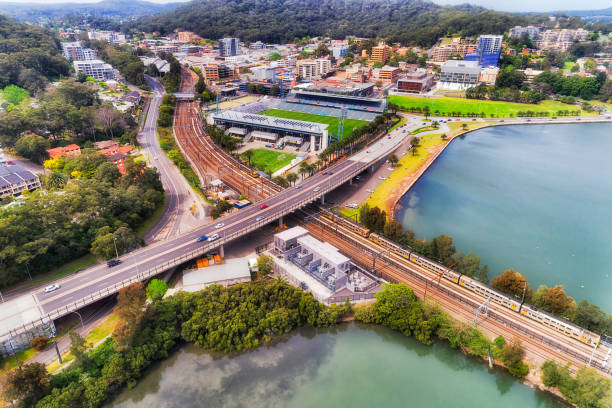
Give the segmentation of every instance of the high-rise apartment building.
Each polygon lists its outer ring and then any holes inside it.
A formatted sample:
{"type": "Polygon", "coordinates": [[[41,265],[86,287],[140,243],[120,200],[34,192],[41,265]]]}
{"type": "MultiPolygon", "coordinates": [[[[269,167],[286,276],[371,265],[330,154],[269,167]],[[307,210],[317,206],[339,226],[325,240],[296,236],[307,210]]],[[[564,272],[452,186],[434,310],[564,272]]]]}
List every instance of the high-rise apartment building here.
{"type": "Polygon", "coordinates": [[[83,48],[80,42],[76,41],[77,42],[65,42],[61,43],[62,47],[62,55],[67,59],[71,61],[80,61],[93,60],[97,59],[96,53],[93,49],[87,48],[83,48]]]}
{"type": "Polygon", "coordinates": [[[228,57],[240,55],[240,40],[237,38],[223,38],[218,41],[219,45],[219,50],[220,56],[224,57],[228,57]]]}
{"type": "Polygon", "coordinates": [[[102,81],[114,79],[114,71],[111,65],[107,64],[100,60],[91,60],[87,61],[75,61],[73,62],[76,73],[83,73],[94,78],[99,81],[102,81]]]}
{"type": "Polygon", "coordinates": [[[480,66],[497,66],[501,54],[503,37],[500,35],[482,35],[478,38],[478,42],[475,51],[466,55],[465,58],[466,61],[477,61],[480,66]]]}
{"type": "Polygon", "coordinates": [[[297,61],[296,70],[297,74],[305,80],[310,80],[321,77],[331,71],[331,61],[326,58],[320,58],[315,60],[301,60],[297,61]]]}
{"type": "Polygon", "coordinates": [[[371,60],[375,62],[379,62],[383,63],[383,64],[387,62],[389,58],[389,47],[385,43],[381,42],[378,46],[372,47],[372,53],[371,60]]]}

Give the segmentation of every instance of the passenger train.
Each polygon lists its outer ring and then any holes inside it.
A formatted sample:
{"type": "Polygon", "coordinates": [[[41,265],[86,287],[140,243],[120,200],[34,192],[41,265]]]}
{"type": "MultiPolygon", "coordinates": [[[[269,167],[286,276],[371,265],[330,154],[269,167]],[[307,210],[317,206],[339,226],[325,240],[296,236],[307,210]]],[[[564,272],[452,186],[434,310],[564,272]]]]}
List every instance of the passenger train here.
{"type": "Polygon", "coordinates": [[[373,233],[369,230],[329,211],[324,211],[323,216],[347,228],[420,266],[440,274],[446,279],[491,300],[500,305],[521,314],[546,326],[552,328],[565,335],[592,346],[599,344],[600,336],[565,320],[541,310],[533,306],[515,299],[502,292],[492,288],[476,280],[455,271],[441,264],[431,260],[409,249],[405,249],[396,243],[378,234],[373,233]]]}

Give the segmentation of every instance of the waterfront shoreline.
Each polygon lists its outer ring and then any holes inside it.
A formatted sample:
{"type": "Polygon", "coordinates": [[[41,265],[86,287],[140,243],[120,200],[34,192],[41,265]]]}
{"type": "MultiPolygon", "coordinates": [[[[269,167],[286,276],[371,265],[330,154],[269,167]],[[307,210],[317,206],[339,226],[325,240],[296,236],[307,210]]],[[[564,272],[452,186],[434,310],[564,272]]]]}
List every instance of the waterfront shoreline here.
{"type": "Polygon", "coordinates": [[[526,125],[550,125],[573,124],[606,123],[612,123],[612,120],[603,118],[599,119],[591,119],[584,121],[579,118],[556,120],[553,122],[548,121],[510,122],[510,123],[498,121],[492,122],[476,122],[483,125],[477,128],[464,130],[462,129],[455,130],[452,134],[447,136],[447,142],[436,147],[432,154],[428,154],[425,161],[416,170],[406,178],[395,181],[393,188],[393,194],[386,200],[384,209],[389,215],[390,219],[395,219],[397,212],[402,209],[399,201],[403,198],[430,167],[454,140],[471,132],[487,128],[501,126],[526,125]]]}

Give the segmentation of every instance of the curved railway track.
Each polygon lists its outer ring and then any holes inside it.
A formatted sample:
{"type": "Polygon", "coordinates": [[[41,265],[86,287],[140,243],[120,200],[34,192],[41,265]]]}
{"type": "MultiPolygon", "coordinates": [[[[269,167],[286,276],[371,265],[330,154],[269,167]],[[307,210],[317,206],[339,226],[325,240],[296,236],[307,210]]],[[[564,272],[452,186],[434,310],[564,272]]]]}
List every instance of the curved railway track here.
{"type": "MultiPolygon", "coordinates": [[[[178,145],[193,166],[200,179],[202,184],[206,185],[207,174],[212,174],[234,189],[244,194],[254,202],[265,198],[282,190],[280,186],[266,178],[251,176],[254,171],[227,153],[213,142],[206,132],[198,111],[198,105],[195,101],[177,101],[174,117],[174,134],[178,145]]],[[[197,74],[183,68],[180,91],[188,93],[194,91],[195,84],[198,79],[197,74]]]]}

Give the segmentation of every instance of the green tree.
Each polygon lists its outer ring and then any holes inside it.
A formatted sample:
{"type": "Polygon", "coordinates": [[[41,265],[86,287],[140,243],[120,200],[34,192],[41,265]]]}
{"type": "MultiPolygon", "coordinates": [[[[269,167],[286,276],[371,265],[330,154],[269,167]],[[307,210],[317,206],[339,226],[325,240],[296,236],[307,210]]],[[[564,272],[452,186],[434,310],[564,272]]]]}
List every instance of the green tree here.
{"type": "Polygon", "coordinates": [[[388,161],[395,167],[397,164],[399,160],[397,156],[395,154],[391,154],[388,158],[388,161]]]}
{"type": "Polygon", "coordinates": [[[298,176],[294,173],[290,173],[288,174],[287,174],[286,178],[291,184],[295,184],[296,180],[297,182],[298,176]]]}
{"type": "Polygon", "coordinates": [[[249,149],[250,150],[246,150],[242,155],[248,162],[249,166],[251,166],[251,161],[254,155],[254,154],[253,150],[249,149]]]}
{"type": "Polygon", "coordinates": [[[49,142],[40,135],[30,133],[32,134],[27,134],[19,138],[15,144],[15,149],[18,154],[35,162],[42,164],[48,156],[47,150],[50,146],[49,142]]]}
{"type": "Polygon", "coordinates": [[[522,299],[524,294],[525,301],[528,301],[532,298],[533,290],[529,285],[526,278],[519,273],[514,271],[513,269],[506,269],[503,274],[496,277],[491,280],[491,285],[492,287],[518,299],[522,299]]]}
{"type": "Polygon", "coordinates": [[[274,262],[272,258],[270,256],[266,255],[260,255],[257,259],[257,261],[258,273],[262,275],[267,275],[271,273],[273,269],[274,262]]]}
{"type": "Polygon", "coordinates": [[[8,102],[13,105],[17,105],[21,103],[21,102],[29,97],[29,92],[25,89],[19,87],[15,85],[10,85],[4,88],[4,99],[8,102]]]}
{"type": "Polygon", "coordinates": [[[146,299],[146,295],[144,287],[142,283],[136,282],[127,287],[120,289],[117,298],[117,304],[113,312],[117,313],[120,319],[113,332],[112,337],[115,343],[115,348],[119,351],[124,351],[128,349],[140,327],[145,317],[143,311],[143,307],[146,299]]]}
{"type": "Polygon", "coordinates": [[[19,406],[28,407],[32,406],[49,392],[50,388],[50,376],[47,372],[45,365],[41,363],[30,363],[28,364],[19,364],[17,368],[6,373],[2,381],[2,394],[5,401],[16,401],[19,406]]]}
{"type": "Polygon", "coordinates": [[[159,300],[164,296],[168,289],[168,287],[165,281],[158,279],[152,279],[147,286],[146,291],[146,295],[148,299],[155,300],[159,300]]]}
{"type": "Polygon", "coordinates": [[[71,341],[70,351],[75,358],[72,364],[76,367],[85,368],[91,363],[90,358],[87,352],[89,345],[84,338],[74,331],[69,331],[70,342],[71,341]]]}
{"type": "Polygon", "coordinates": [[[562,285],[558,285],[552,288],[549,288],[545,285],[541,285],[537,290],[533,296],[533,304],[540,308],[556,315],[571,318],[574,313],[575,313],[576,305],[573,298],[567,296],[562,285]]]}

